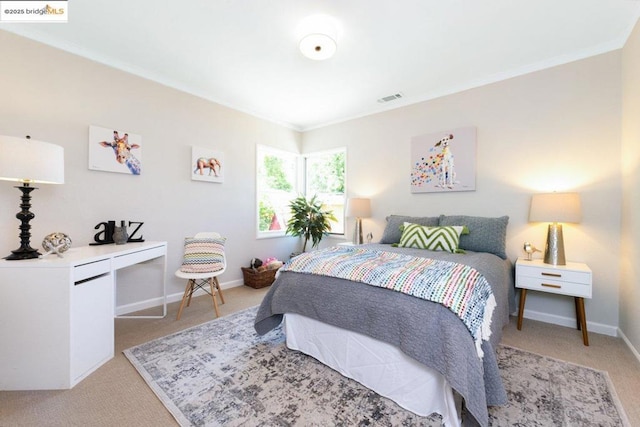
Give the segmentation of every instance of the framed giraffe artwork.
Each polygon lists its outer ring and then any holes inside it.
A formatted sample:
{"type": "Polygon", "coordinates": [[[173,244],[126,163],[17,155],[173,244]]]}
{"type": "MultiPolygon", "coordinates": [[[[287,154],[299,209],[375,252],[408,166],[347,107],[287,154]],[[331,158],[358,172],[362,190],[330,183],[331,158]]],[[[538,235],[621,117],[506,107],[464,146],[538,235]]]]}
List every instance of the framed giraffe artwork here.
{"type": "Polygon", "coordinates": [[[112,128],[106,128],[93,125],[89,127],[89,169],[94,170],[121,173],[133,175],[140,175],[142,171],[142,137],[138,135],[125,130],[112,128]]]}
{"type": "Polygon", "coordinates": [[[411,166],[410,187],[412,193],[453,192],[460,191],[475,191],[476,187],[476,127],[466,127],[433,133],[413,137],[411,141],[411,166]]]}

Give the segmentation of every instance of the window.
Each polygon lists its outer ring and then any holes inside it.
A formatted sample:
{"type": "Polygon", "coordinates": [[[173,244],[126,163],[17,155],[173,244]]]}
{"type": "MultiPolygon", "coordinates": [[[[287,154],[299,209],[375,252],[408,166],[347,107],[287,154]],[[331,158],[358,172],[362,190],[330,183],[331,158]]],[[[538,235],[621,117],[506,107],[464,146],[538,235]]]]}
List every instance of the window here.
{"type": "Polygon", "coordinates": [[[346,149],[340,149],[331,151],[308,154],[305,155],[305,194],[309,197],[317,195],[319,200],[323,202],[323,206],[328,210],[332,210],[338,222],[331,222],[331,234],[344,234],[345,184],[345,167],[346,149]]]}
{"type": "Polygon", "coordinates": [[[257,150],[257,194],[258,216],[258,237],[281,236],[285,234],[287,222],[290,216],[289,205],[290,201],[296,197],[299,192],[298,185],[298,170],[299,154],[292,153],[258,145],[257,150]]]}
{"type": "Polygon", "coordinates": [[[325,208],[332,210],[338,222],[331,222],[332,228],[330,234],[344,234],[345,182],[345,168],[346,150],[342,149],[308,154],[303,156],[293,153],[257,145],[257,207],[258,237],[272,237],[285,235],[286,225],[291,215],[289,205],[291,201],[299,194],[303,193],[308,197],[315,195],[322,201],[325,208]]]}

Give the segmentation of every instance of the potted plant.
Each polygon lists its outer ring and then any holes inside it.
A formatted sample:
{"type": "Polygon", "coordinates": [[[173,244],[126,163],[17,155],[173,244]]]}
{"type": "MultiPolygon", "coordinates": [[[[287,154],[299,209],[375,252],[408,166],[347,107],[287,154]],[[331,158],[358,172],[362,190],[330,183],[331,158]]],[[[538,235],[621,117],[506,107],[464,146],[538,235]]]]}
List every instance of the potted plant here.
{"type": "Polygon", "coordinates": [[[316,247],[325,235],[327,235],[331,228],[329,221],[337,221],[335,217],[331,211],[322,210],[322,203],[318,200],[316,195],[309,199],[302,195],[291,201],[290,205],[292,216],[288,221],[286,233],[295,236],[302,236],[304,240],[302,251],[305,252],[308,240],[312,239],[312,247],[316,247]]]}

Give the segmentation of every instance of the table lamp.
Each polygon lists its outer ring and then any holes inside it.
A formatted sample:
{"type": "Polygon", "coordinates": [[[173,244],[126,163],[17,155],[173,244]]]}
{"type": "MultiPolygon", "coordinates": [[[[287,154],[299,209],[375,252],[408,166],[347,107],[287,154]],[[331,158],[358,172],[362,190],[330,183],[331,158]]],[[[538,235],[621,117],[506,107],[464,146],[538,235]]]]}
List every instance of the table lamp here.
{"type": "Polygon", "coordinates": [[[36,216],[30,211],[31,205],[31,192],[37,188],[30,185],[35,183],[56,184],[64,184],[64,151],[63,147],[49,143],[30,139],[30,137],[20,138],[0,135],[0,180],[4,180],[20,182],[23,186],[16,186],[22,193],[20,206],[21,210],[15,217],[21,221],[20,230],[21,246],[4,259],[11,260],[22,260],[40,257],[40,253],[30,246],[30,220],[36,216]]]}
{"type": "Polygon", "coordinates": [[[358,245],[363,244],[362,225],[361,218],[368,217],[371,215],[371,210],[370,199],[364,198],[351,198],[347,200],[346,213],[345,212],[346,217],[354,217],[356,218],[353,243],[358,245]]]}
{"type": "Polygon", "coordinates": [[[532,195],[529,217],[529,222],[550,222],[548,229],[547,238],[544,255],[544,263],[555,265],[566,265],[562,227],[562,223],[579,223],[581,219],[581,208],[580,197],[578,193],[545,193],[532,195]]]}

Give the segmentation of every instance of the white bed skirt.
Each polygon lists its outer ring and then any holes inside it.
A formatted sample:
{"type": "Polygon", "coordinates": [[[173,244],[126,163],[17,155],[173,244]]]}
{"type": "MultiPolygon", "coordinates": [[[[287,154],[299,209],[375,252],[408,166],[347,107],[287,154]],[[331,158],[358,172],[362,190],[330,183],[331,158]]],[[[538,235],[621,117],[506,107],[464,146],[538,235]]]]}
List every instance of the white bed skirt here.
{"type": "Polygon", "coordinates": [[[397,347],[361,334],[336,327],[296,314],[285,314],[285,330],[287,346],[291,349],[300,351],[311,356],[345,376],[353,379],[379,394],[392,400],[402,407],[420,416],[427,416],[435,412],[442,416],[445,426],[461,426],[452,390],[445,378],[438,372],[420,363],[401,352],[397,347]]]}

